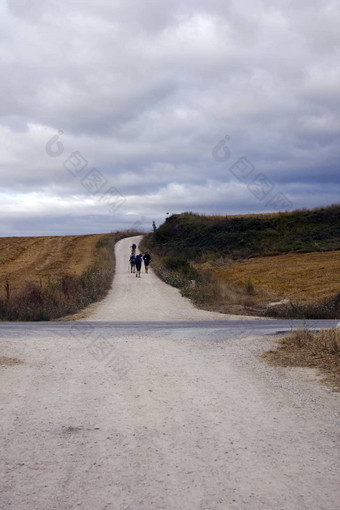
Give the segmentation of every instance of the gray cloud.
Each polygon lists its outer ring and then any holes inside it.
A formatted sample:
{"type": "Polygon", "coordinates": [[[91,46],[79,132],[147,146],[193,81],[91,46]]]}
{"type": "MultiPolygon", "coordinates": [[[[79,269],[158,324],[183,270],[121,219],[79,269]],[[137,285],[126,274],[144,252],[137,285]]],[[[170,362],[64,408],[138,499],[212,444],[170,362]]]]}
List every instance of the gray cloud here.
{"type": "Polygon", "coordinates": [[[87,2],[0,0],[2,27],[0,51],[1,65],[0,96],[0,191],[3,206],[2,235],[21,234],[28,226],[31,233],[96,232],[121,228],[143,216],[143,226],[148,229],[153,221],[162,222],[166,213],[187,210],[217,214],[267,211],[276,193],[283,193],[293,208],[325,205],[338,200],[340,150],[339,146],[340,60],[339,12],[334,2],[301,1],[297,4],[264,0],[240,2],[222,0],[146,1],[87,2]],[[112,217],[99,198],[111,187],[116,187],[126,200],[112,217]],[[106,184],[96,197],[87,190],[82,180],[93,167],[98,170],[106,184]],[[73,176],[65,167],[65,162],[74,151],[88,161],[86,171],[73,176]],[[254,169],[248,178],[240,180],[229,168],[245,155],[254,169]],[[230,159],[224,162],[214,161],[211,150],[227,134],[230,159]],[[46,152],[46,144],[61,130],[62,153],[53,157],[46,152]],[[259,174],[265,179],[265,188],[254,193],[252,184],[259,174]]]}

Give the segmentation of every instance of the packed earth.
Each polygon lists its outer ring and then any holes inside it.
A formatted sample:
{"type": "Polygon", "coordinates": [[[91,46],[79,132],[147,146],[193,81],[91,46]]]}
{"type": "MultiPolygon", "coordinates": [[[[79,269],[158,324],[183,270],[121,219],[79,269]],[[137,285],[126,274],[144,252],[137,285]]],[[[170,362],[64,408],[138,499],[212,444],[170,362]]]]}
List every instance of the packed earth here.
{"type": "Polygon", "coordinates": [[[119,241],[116,248],[116,274],[111,291],[103,301],[92,306],[76,319],[56,325],[40,324],[9,335],[0,323],[1,360],[11,360],[0,365],[0,382],[2,425],[1,461],[1,508],[45,510],[59,509],[110,510],[216,510],[242,509],[336,510],[340,499],[339,474],[339,395],[319,384],[316,373],[306,369],[277,368],[268,365],[258,356],[275,344],[275,338],[235,334],[227,339],[222,329],[172,328],[157,321],[215,321],[232,317],[196,309],[174,289],[159,280],[151,270],[145,274],[143,265],[140,279],[129,268],[130,246],[136,238],[119,241]],[[136,324],[132,321],[155,321],[136,324]]]}

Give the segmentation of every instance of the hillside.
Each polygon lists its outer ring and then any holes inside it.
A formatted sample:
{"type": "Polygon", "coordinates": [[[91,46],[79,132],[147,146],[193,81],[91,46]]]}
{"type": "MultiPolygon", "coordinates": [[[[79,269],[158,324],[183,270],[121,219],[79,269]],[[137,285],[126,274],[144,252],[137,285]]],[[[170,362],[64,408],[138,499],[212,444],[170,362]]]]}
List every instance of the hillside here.
{"type": "Polygon", "coordinates": [[[239,216],[204,216],[191,213],[185,213],[169,217],[153,234],[150,240],[150,245],[160,253],[181,254],[187,258],[197,260],[203,255],[209,253],[228,255],[237,258],[253,256],[273,255],[292,252],[304,253],[308,252],[336,250],[340,249],[340,204],[313,210],[304,210],[287,213],[239,216]]]}
{"type": "Polygon", "coordinates": [[[145,244],[154,254],[154,267],[165,281],[181,288],[183,294],[191,298],[199,306],[206,309],[230,313],[266,314],[268,302],[289,298],[293,304],[277,311],[279,315],[297,318],[331,318],[339,314],[340,266],[340,204],[323,208],[285,213],[237,216],[204,216],[191,213],[185,213],[171,216],[145,240],[145,244]],[[190,287],[187,282],[192,279],[196,280],[196,287],[190,287]]]}

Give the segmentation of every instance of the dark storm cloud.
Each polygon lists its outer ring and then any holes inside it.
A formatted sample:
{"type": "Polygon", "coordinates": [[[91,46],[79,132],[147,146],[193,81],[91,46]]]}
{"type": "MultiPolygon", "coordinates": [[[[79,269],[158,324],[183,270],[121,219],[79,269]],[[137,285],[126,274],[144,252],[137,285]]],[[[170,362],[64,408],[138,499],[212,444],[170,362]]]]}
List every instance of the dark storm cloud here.
{"type": "Polygon", "coordinates": [[[271,198],[280,193],[285,195],[291,207],[312,207],[337,201],[339,182],[340,86],[340,58],[339,12],[335,2],[247,0],[240,2],[220,0],[150,1],[135,0],[108,2],[37,0],[0,1],[1,28],[0,39],[1,78],[0,83],[0,190],[3,207],[2,235],[21,231],[29,221],[33,232],[78,232],[109,230],[111,225],[124,226],[141,218],[148,229],[153,219],[162,221],[166,213],[187,210],[209,213],[258,212],[270,209],[271,198]],[[64,164],[75,151],[87,161],[86,172],[96,167],[109,187],[116,187],[126,200],[112,218],[98,195],[90,194],[81,181],[85,174],[72,175],[64,164]],[[243,156],[253,168],[250,178],[241,180],[229,169],[243,156]],[[230,157],[226,162],[214,161],[212,149],[227,134],[230,157]],[[64,150],[59,155],[51,156],[45,147],[57,134],[64,150]],[[262,175],[262,191],[252,182],[262,175]]]}

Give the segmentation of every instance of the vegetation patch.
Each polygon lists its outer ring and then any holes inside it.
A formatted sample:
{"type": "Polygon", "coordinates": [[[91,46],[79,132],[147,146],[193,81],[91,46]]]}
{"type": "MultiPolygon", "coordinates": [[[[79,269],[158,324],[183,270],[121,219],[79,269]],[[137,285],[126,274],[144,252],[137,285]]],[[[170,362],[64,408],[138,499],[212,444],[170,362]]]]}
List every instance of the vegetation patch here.
{"type": "MultiPolygon", "coordinates": [[[[166,283],[182,290],[186,286],[187,286],[190,280],[199,280],[199,275],[189,262],[180,257],[170,256],[162,257],[153,252],[152,257],[152,267],[157,276],[166,283]]],[[[142,250],[147,250],[144,239],[140,245],[142,250]]]]}
{"type": "Polygon", "coordinates": [[[293,332],[288,336],[280,340],[276,350],[271,350],[263,354],[262,357],[271,364],[278,366],[289,367],[293,366],[298,367],[307,367],[319,369],[324,378],[324,382],[331,386],[336,391],[340,391],[340,329],[333,328],[329,330],[321,330],[318,332],[313,332],[306,329],[293,332]]]}
{"type": "Polygon", "coordinates": [[[187,259],[197,261],[208,252],[220,255],[228,255],[238,259],[250,257],[296,252],[300,253],[320,251],[340,250],[340,204],[331,206],[310,210],[300,210],[286,213],[268,214],[245,216],[206,216],[190,213],[176,214],[166,219],[164,223],[154,231],[150,238],[150,247],[171,255],[180,254],[187,259]]]}
{"type": "Polygon", "coordinates": [[[302,303],[289,303],[285,305],[267,309],[267,314],[273,318],[296,319],[332,319],[340,317],[340,291],[335,296],[321,301],[302,303]]]}

